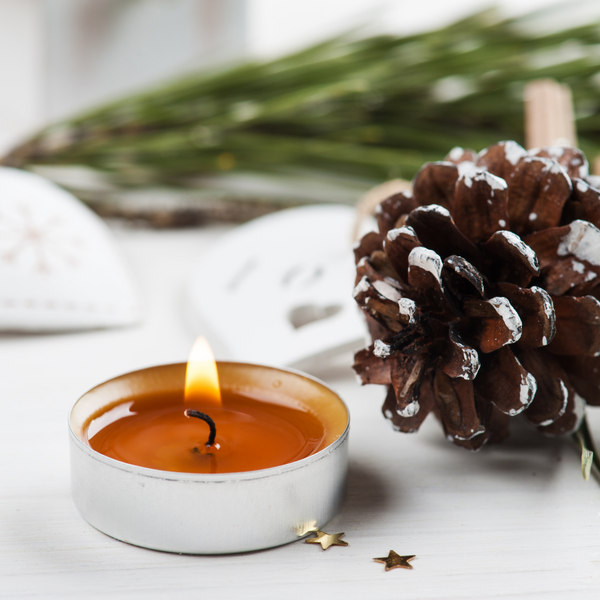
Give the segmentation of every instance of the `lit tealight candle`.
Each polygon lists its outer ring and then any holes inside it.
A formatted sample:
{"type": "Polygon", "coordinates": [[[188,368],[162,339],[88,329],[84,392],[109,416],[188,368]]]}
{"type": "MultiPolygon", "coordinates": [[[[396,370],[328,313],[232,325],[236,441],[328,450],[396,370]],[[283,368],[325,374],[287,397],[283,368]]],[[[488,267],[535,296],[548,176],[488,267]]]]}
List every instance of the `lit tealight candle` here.
{"type": "Polygon", "coordinates": [[[187,363],[185,391],[154,392],[131,399],[92,417],[86,429],[86,439],[94,450],[114,459],[148,468],[191,473],[229,473],[265,469],[300,460],[322,449],[326,434],[323,423],[313,414],[303,408],[275,401],[280,398],[255,398],[228,390],[221,394],[216,364],[205,338],[198,338],[187,363]]]}
{"type": "Polygon", "coordinates": [[[197,343],[187,364],[164,365],[130,373],[104,383],[89,391],[75,405],[70,415],[73,498],[82,515],[92,526],[118,539],[154,549],[188,553],[224,553],[254,550],[286,543],[305,535],[311,527],[321,527],[336,514],[342,501],[347,469],[348,412],[342,400],[324,384],[301,373],[242,363],[215,363],[207,344],[197,343]]]}

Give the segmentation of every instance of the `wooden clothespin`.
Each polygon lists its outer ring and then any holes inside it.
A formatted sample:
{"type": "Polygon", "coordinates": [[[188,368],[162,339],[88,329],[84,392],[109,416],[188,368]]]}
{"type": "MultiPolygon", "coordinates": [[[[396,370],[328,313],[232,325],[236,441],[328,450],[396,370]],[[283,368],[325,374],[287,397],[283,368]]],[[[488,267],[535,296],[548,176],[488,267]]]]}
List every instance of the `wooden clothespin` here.
{"type": "Polygon", "coordinates": [[[531,81],[525,88],[524,94],[525,106],[525,144],[527,149],[549,146],[577,146],[577,139],[571,91],[568,85],[562,84],[550,79],[531,81]]]}
{"type": "Polygon", "coordinates": [[[352,235],[352,240],[355,241],[359,239],[361,225],[366,218],[374,214],[377,207],[382,201],[397,193],[407,191],[412,189],[412,182],[401,179],[395,179],[383,183],[371,189],[361,198],[357,204],[357,211],[356,220],[352,235]]]}

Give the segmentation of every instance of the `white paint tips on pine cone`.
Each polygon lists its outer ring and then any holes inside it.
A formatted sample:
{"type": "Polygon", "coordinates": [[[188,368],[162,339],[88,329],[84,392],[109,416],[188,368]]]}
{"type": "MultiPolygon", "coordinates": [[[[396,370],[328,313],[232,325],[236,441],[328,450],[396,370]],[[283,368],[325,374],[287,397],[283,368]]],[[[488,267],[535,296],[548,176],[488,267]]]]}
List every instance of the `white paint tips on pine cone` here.
{"type": "Polygon", "coordinates": [[[479,152],[454,147],[444,161],[424,165],[413,181],[413,194],[399,193],[383,201],[376,212],[378,231],[367,234],[355,248],[357,271],[355,298],[365,314],[374,344],[356,354],[354,368],[363,384],[374,383],[389,386],[383,412],[398,431],[415,432],[431,411],[440,419],[449,440],[474,451],[488,442],[499,442],[509,433],[509,418],[520,414],[547,435],[571,434],[580,424],[585,404],[600,405],[600,206],[600,190],[594,187],[585,155],[574,147],[539,148],[528,152],[514,141],[501,142],[479,152]]]}

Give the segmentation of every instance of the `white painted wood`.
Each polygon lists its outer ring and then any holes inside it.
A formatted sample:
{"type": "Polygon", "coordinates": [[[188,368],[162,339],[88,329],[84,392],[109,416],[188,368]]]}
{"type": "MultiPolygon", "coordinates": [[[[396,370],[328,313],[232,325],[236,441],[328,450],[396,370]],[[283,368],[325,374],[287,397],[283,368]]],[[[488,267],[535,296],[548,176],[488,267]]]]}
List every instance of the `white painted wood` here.
{"type": "MultiPolygon", "coordinates": [[[[99,382],[130,369],[185,359],[194,337],[181,308],[185,276],[199,257],[224,229],[177,232],[117,231],[119,242],[145,295],[147,317],[143,325],[126,329],[39,336],[0,336],[0,598],[87,599],[255,598],[262,600],[313,598],[405,598],[416,599],[561,598],[596,599],[600,596],[600,484],[581,480],[577,453],[567,441],[549,440],[522,426],[507,443],[472,454],[447,443],[434,420],[427,421],[419,435],[394,433],[380,414],[381,390],[375,387],[359,388],[347,367],[317,372],[340,392],[351,409],[351,473],[346,507],[326,529],[333,532],[345,531],[349,547],[332,547],[327,551],[301,542],[263,552],[223,557],[182,556],[148,551],[118,542],[92,529],[78,515],[69,495],[67,412],[79,394],[99,382]],[[402,554],[416,554],[412,569],[387,572],[371,558],[386,555],[391,548],[402,554]]],[[[600,417],[591,413],[595,434],[600,439],[600,417]]]]}

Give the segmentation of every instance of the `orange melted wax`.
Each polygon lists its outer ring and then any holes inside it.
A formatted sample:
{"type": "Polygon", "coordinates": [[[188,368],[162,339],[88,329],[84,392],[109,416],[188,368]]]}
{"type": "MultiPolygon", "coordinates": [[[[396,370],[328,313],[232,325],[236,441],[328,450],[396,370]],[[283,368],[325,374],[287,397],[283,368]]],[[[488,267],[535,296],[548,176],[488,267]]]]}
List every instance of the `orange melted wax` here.
{"type": "Polygon", "coordinates": [[[154,469],[191,473],[227,473],[249,471],[274,467],[302,459],[318,451],[325,435],[323,424],[310,413],[291,407],[257,400],[222,389],[222,407],[201,400],[184,401],[183,393],[155,393],[136,397],[92,417],[86,429],[89,446],[98,452],[123,462],[154,469]],[[217,432],[215,445],[206,447],[210,426],[196,418],[189,418],[184,415],[185,409],[193,409],[208,414],[215,421],[217,432]]]}

